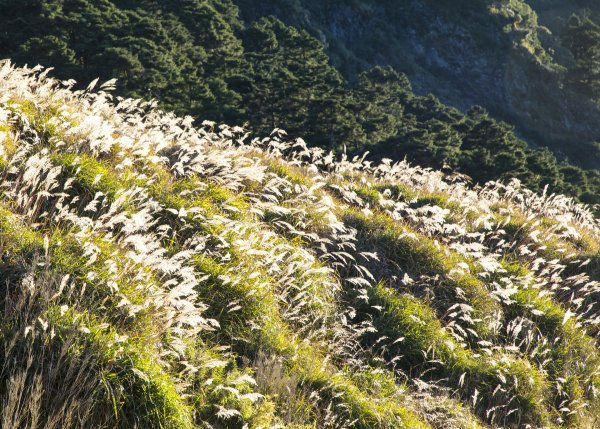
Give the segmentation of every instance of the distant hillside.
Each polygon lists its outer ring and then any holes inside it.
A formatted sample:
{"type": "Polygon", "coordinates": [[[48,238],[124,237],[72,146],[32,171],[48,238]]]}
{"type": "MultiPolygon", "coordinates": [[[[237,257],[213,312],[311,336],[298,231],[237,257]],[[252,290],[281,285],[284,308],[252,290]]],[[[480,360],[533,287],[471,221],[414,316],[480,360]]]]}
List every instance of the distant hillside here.
{"type": "MultiPolygon", "coordinates": [[[[370,151],[369,159],[404,159],[420,165],[467,174],[477,183],[517,178],[532,190],[566,193],[588,204],[600,203],[600,170],[584,170],[562,159],[560,152],[585,165],[595,164],[596,151],[583,127],[596,127],[595,107],[580,97],[593,81],[578,82],[577,73],[569,78],[569,91],[552,86],[564,71],[541,44],[533,12],[524,5],[520,6],[527,19],[517,26],[509,16],[519,3],[490,9],[481,2],[407,2],[403,8],[389,2],[290,2],[239,2],[245,21],[238,18],[238,9],[232,0],[175,0],[167,2],[152,0],[30,0],[24,1],[0,0],[0,56],[20,64],[54,66],[53,76],[84,82],[117,78],[117,95],[157,100],[162,108],[195,117],[200,124],[205,119],[237,125],[247,124],[254,136],[266,136],[275,128],[285,128],[291,137],[303,137],[309,146],[354,155],[370,151]],[[569,146],[552,144],[560,159],[543,146],[549,139],[527,139],[540,147],[530,147],[518,136],[533,135],[528,131],[569,139],[569,146]],[[297,28],[261,15],[273,13],[297,28]],[[483,104],[491,113],[479,107],[470,108],[473,103],[483,104]],[[573,130],[564,130],[564,123],[573,123],[573,130]],[[392,64],[397,68],[372,66],[378,64],[392,64]],[[444,104],[440,98],[461,109],[444,104]]],[[[583,20],[564,41],[591,37],[590,47],[595,46],[593,25],[583,20]]],[[[586,77],[587,64],[578,69],[586,77]]]]}
{"type": "Polygon", "coordinates": [[[0,69],[0,395],[2,427],[87,428],[377,428],[596,427],[600,413],[600,299],[600,224],[586,208],[561,195],[537,195],[515,182],[472,187],[461,178],[389,160],[375,166],[358,159],[338,159],[321,149],[311,149],[277,129],[269,138],[250,140],[243,129],[206,123],[192,128],[192,119],[164,113],[139,100],[112,97],[112,82],[90,84],[86,90],[72,91],[73,82],[51,81],[41,70],[19,69],[4,61],[0,69]]]}
{"type": "Polygon", "coordinates": [[[278,0],[270,2],[258,2],[251,0],[234,0],[240,7],[243,18],[250,22],[266,15],[275,15],[289,24],[308,30],[325,44],[334,64],[350,78],[375,65],[390,65],[407,74],[417,94],[432,93],[449,105],[465,110],[474,105],[482,105],[498,118],[516,125],[518,134],[534,145],[547,146],[576,164],[588,168],[600,168],[600,151],[596,142],[600,141],[599,78],[600,63],[597,52],[600,46],[600,32],[595,30],[592,38],[581,38],[571,47],[565,37],[569,30],[569,17],[573,14],[586,16],[598,26],[600,7],[596,1],[546,0],[471,0],[461,1],[411,0],[402,2],[361,0],[351,1],[278,0]]]}

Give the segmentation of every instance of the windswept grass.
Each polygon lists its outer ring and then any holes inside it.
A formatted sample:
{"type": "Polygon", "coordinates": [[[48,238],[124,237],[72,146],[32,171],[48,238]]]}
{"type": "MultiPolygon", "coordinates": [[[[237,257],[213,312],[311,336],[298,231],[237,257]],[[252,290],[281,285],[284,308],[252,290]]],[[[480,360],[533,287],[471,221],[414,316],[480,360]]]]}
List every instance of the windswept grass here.
{"type": "Polygon", "coordinates": [[[194,129],[190,118],[181,119],[135,100],[111,98],[109,84],[95,91],[75,91],[30,69],[17,69],[5,62],[0,68],[0,355],[2,427],[245,428],[374,428],[597,427],[600,410],[597,395],[600,381],[598,255],[600,246],[598,222],[586,208],[562,196],[536,195],[513,182],[474,188],[462,179],[388,160],[374,166],[360,159],[341,159],[288,139],[281,129],[264,139],[249,141],[244,129],[205,123],[194,129]]]}

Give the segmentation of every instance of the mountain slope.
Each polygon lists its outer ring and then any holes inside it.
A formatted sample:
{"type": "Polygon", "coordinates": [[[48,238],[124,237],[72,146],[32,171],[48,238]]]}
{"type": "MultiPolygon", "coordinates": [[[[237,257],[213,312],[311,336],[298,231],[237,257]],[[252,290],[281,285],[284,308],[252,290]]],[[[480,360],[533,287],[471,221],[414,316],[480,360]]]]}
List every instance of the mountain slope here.
{"type": "Polygon", "coordinates": [[[3,427],[188,427],[382,427],[594,427],[599,410],[598,279],[600,274],[598,221],[583,207],[562,196],[538,196],[514,182],[471,189],[459,176],[445,177],[440,173],[387,161],[379,165],[335,158],[276,132],[269,138],[248,142],[243,129],[205,123],[201,129],[191,127],[191,118],[180,119],[137,100],[114,98],[108,93],[111,83],[74,92],[70,85],[46,78],[40,70],[18,69],[5,62],[0,69],[0,196],[1,358],[3,427]]]}
{"type": "MultiPolygon", "coordinates": [[[[562,40],[571,13],[587,14],[598,23],[598,5],[591,1],[546,1],[506,0],[447,1],[411,0],[406,2],[358,0],[349,2],[335,1],[331,2],[283,0],[265,3],[248,0],[236,0],[243,18],[250,22],[261,16],[275,15],[289,24],[308,30],[326,45],[335,65],[351,79],[374,65],[390,65],[407,74],[417,94],[433,93],[445,103],[464,111],[473,105],[480,105],[491,111],[494,116],[515,125],[519,135],[536,146],[548,146],[577,165],[597,169],[600,165],[600,154],[594,144],[600,136],[600,111],[597,103],[598,95],[585,86],[578,90],[568,82],[574,65],[574,55],[562,40]]],[[[599,64],[595,63],[589,72],[595,73],[599,64]]]]}

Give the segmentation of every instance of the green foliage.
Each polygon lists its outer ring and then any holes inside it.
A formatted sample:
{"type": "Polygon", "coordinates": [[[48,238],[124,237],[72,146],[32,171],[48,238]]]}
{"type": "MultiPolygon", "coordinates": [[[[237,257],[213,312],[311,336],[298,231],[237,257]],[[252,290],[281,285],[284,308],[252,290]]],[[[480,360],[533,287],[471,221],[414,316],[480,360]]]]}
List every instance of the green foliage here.
{"type": "Polygon", "coordinates": [[[254,65],[251,77],[253,85],[252,90],[247,99],[250,122],[259,134],[266,134],[277,128],[285,128],[287,132],[297,136],[302,135],[313,144],[336,149],[342,145],[355,143],[360,128],[355,123],[354,118],[349,110],[343,78],[329,63],[322,45],[307,33],[288,26],[273,18],[264,18],[254,23],[242,33],[248,60],[254,65]]]}
{"type": "Polygon", "coordinates": [[[4,54],[8,54],[17,61],[56,66],[59,76],[73,78],[82,83],[98,77],[104,80],[118,78],[120,92],[127,95],[158,99],[164,107],[193,115],[206,114],[206,110],[218,106],[223,110],[235,100],[230,91],[218,92],[224,79],[230,77],[222,71],[229,65],[220,61],[225,56],[232,62],[239,53],[239,42],[232,34],[233,30],[227,21],[226,8],[218,12],[210,2],[179,1],[161,5],[154,2],[66,1],[54,0],[49,2],[33,1],[18,5],[5,0],[0,5],[5,22],[0,42],[4,54]],[[200,34],[191,33],[198,28],[203,28],[200,34]],[[183,23],[180,17],[187,17],[183,23]],[[156,14],[162,17],[156,20],[156,14]]]}
{"type": "Polygon", "coordinates": [[[589,95],[597,100],[600,98],[600,26],[592,20],[586,17],[580,17],[573,14],[569,19],[563,32],[562,37],[562,42],[569,50],[573,56],[574,64],[568,71],[566,82],[578,91],[589,95]]]}

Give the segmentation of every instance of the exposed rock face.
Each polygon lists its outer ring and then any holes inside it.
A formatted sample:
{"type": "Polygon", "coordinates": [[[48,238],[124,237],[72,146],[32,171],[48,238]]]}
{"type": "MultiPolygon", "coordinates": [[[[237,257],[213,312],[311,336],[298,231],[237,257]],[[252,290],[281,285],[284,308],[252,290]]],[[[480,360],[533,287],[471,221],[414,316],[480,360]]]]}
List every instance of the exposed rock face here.
{"type": "Polygon", "coordinates": [[[321,39],[326,44],[333,63],[351,79],[359,72],[373,65],[392,65],[407,74],[416,92],[421,94],[432,93],[448,104],[465,110],[474,105],[482,105],[499,118],[514,124],[519,135],[535,146],[549,146],[557,153],[586,168],[600,168],[600,155],[592,143],[600,139],[600,111],[597,104],[584,94],[576,93],[563,87],[565,67],[572,60],[568,51],[560,45],[559,35],[568,17],[588,5],[584,0],[575,2],[532,0],[527,3],[521,0],[508,2],[486,1],[453,2],[426,0],[412,0],[405,2],[378,1],[330,2],[280,0],[249,8],[249,1],[238,0],[243,18],[250,19],[263,15],[273,14],[290,24],[304,28],[321,39]]]}

